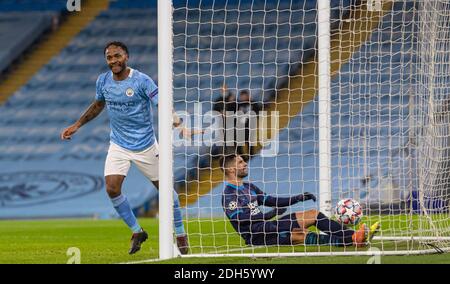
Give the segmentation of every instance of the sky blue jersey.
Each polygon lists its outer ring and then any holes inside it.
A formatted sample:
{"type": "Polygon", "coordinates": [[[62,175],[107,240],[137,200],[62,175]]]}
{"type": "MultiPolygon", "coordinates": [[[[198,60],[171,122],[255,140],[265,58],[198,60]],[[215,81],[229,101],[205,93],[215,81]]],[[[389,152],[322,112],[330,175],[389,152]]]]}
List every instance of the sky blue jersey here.
{"type": "Polygon", "coordinates": [[[129,75],[125,80],[119,81],[114,81],[112,71],[101,74],[98,78],[96,84],[96,95],[95,99],[99,101],[105,101],[109,116],[111,130],[110,141],[128,150],[137,151],[143,150],[151,146],[155,141],[155,135],[153,127],[152,111],[150,105],[152,101],[156,107],[158,103],[158,88],[152,79],[147,75],[142,73],[132,68],[129,75]]]}

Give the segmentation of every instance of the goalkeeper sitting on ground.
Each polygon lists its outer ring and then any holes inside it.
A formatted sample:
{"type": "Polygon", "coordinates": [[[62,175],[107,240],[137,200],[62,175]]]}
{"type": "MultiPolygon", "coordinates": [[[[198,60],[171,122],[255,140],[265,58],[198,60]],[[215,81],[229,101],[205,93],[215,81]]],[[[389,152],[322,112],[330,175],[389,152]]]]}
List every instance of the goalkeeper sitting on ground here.
{"type": "Polygon", "coordinates": [[[235,229],[248,245],[296,245],[300,244],[311,245],[323,244],[339,246],[349,246],[354,245],[360,247],[367,245],[379,228],[378,222],[369,228],[363,223],[356,232],[347,228],[335,221],[331,220],[322,213],[314,209],[290,214],[281,217],[276,220],[271,219],[286,212],[286,207],[307,200],[317,200],[312,193],[306,193],[286,198],[268,196],[252,183],[244,183],[243,179],[249,174],[247,164],[240,155],[233,154],[221,158],[221,164],[226,180],[222,198],[222,205],[226,215],[235,229]],[[262,213],[259,207],[262,205],[276,208],[268,213],[262,213]],[[312,225],[326,234],[324,235],[307,231],[312,225]]]}

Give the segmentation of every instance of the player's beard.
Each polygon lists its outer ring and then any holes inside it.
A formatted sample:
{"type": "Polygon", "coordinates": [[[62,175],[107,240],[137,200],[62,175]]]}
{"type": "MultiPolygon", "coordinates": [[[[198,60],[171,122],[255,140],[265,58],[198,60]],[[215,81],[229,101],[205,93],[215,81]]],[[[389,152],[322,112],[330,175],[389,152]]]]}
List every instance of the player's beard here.
{"type": "Polygon", "coordinates": [[[109,66],[112,72],[117,75],[118,74],[119,74],[125,70],[126,68],[126,67],[125,63],[118,63],[114,65],[111,65],[109,66]]]}
{"type": "Polygon", "coordinates": [[[238,178],[244,178],[248,176],[248,171],[244,170],[240,170],[242,171],[238,171],[238,178]]]}

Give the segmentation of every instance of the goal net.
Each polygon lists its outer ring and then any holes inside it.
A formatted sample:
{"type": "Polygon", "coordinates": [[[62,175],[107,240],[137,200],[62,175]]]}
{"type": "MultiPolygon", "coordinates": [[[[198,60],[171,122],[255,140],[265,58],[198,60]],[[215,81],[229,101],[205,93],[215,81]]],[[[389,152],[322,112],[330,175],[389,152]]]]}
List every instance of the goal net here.
{"type": "MultiPolygon", "coordinates": [[[[176,129],[174,136],[174,183],[183,207],[184,219],[189,238],[191,256],[219,256],[223,255],[262,256],[352,254],[396,254],[445,252],[450,246],[449,184],[450,180],[450,87],[450,2],[418,0],[331,0],[328,24],[330,29],[330,58],[329,133],[330,189],[320,187],[321,179],[319,125],[319,105],[324,102],[318,98],[319,75],[318,44],[319,25],[317,1],[297,0],[184,0],[173,2],[173,106],[188,128],[205,130],[204,134],[195,136],[190,141],[181,139],[176,129]],[[248,160],[248,180],[271,196],[286,197],[310,191],[320,199],[330,195],[331,209],[343,198],[354,198],[363,206],[362,222],[369,224],[379,221],[382,229],[369,246],[363,248],[322,245],[247,245],[234,229],[225,215],[222,200],[225,176],[219,165],[220,156],[236,152],[248,160]]],[[[319,200],[302,202],[290,207],[285,214],[319,208],[319,200]]],[[[326,212],[332,219],[334,213],[326,212]]]]}

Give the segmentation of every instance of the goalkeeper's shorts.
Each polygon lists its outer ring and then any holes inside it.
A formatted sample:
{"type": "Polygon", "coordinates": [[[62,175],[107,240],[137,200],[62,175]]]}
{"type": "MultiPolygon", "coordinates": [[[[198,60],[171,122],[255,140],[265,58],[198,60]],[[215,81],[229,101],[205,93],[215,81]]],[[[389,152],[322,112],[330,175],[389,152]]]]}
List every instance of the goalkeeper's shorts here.
{"type": "Polygon", "coordinates": [[[270,221],[265,222],[256,228],[252,230],[249,244],[262,246],[263,245],[292,245],[291,236],[291,232],[295,229],[301,228],[296,219],[295,213],[291,213],[293,214],[286,215],[276,220],[270,221]]]}

